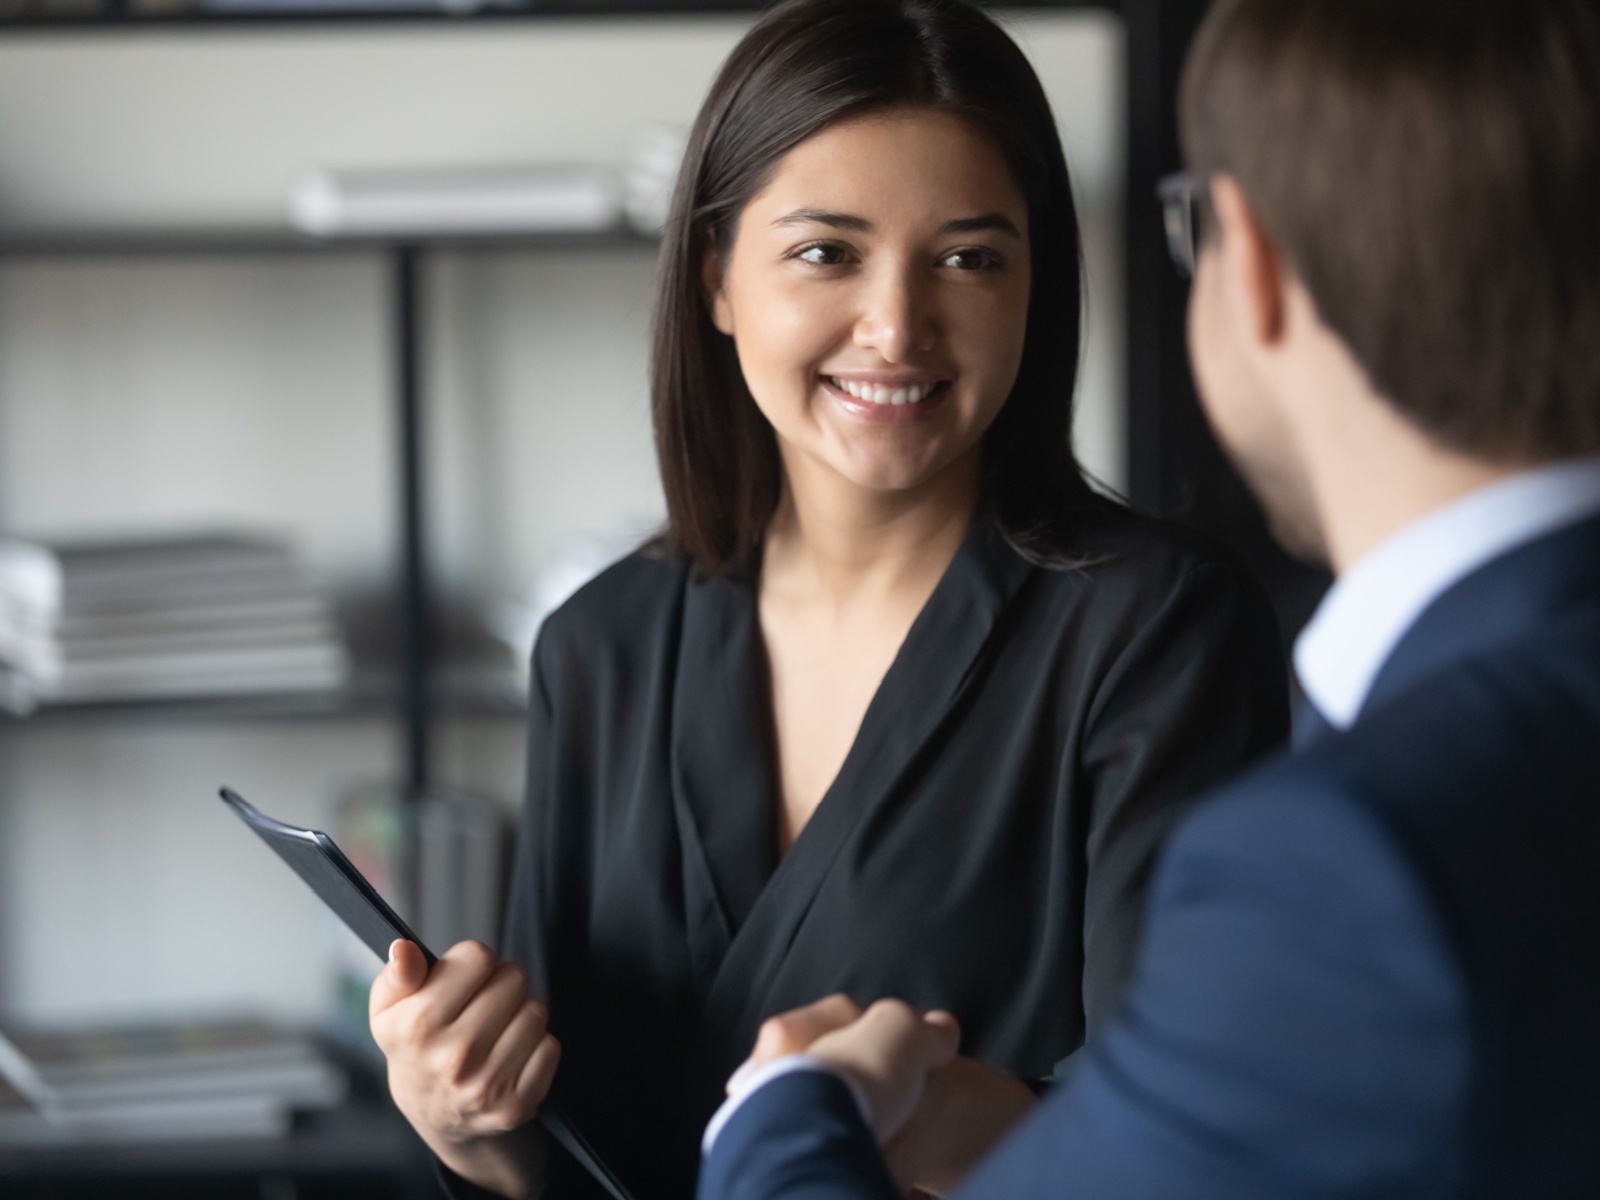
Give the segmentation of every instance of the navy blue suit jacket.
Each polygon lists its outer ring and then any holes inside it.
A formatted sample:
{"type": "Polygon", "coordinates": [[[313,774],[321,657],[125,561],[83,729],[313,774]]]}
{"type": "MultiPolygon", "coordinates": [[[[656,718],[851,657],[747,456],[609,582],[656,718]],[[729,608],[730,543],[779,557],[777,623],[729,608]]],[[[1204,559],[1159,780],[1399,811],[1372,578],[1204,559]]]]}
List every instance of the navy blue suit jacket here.
{"type": "MultiPolygon", "coordinates": [[[[1516,549],[1456,584],[1426,610],[1385,663],[1356,726],[1268,763],[1211,797],[1173,836],[1152,886],[1141,957],[1122,1009],[1031,1117],[967,1182],[961,1196],[1122,1198],[1385,1197],[1600,1197],[1600,521],[1590,520],[1516,549]]],[[[769,1083],[732,1116],[702,1168],[700,1200],[890,1200],[895,1191],[843,1084],[823,1074],[793,1074],[769,1083]]]]}

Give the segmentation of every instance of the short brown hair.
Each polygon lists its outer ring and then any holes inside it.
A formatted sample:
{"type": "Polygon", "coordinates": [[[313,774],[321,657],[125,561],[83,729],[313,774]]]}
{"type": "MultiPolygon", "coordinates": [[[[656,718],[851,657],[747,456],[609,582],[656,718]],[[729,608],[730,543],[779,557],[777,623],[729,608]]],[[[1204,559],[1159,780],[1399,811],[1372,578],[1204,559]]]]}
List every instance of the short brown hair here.
{"type": "Polygon", "coordinates": [[[1600,451],[1600,30],[1592,13],[1573,0],[1218,0],[1202,27],[1185,70],[1180,113],[1185,153],[1194,174],[1233,176],[1291,263],[1329,326],[1344,340],[1382,394],[1439,444],[1492,462],[1538,462],[1600,451]]]}
{"type": "Polygon", "coordinates": [[[749,394],[730,338],[713,327],[702,283],[702,263],[709,248],[729,251],[743,207],[763,188],[782,155],[836,122],[895,107],[926,107],[961,115],[981,127],[1005,156],[1028,207],[1032,277],[1023,360],[1011,395],[984,437],[985,490],[1007,535],[1020,551],[1050,562],[1059,518],[1092,497],[1072,453],[1071,424],[1081,325],[1080,239],[1068,170],[1046,95],[1022,51],[989,17],[963,0],[790,0],[769,12],[734,49],[707,96],[691,134],[664,236],[655,307],[651,372],[652,410],[672,548],[715,573],[757,546],[778,504],[782,474],[775,435],[749,394]]]}

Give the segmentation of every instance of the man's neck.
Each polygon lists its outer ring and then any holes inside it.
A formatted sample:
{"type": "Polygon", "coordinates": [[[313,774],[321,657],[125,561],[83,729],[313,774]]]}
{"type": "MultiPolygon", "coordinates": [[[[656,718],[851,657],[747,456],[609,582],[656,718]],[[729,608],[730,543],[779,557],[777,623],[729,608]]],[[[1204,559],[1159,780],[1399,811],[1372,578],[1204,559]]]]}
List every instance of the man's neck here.
{"type": "Polygon", "coordinates": [[[1341,574],[1378,546],[1417,521],[1471,493],[1521,472],[1526,464],[1488,461],[1446,449],[1406,419],[1394,405],[1377,393],[1342,344],[1329,333],[1304,361],[1292,385],[1297,411],[1298,452],[1310,485],[1324,552],[1336,574],[1341,574]]]}
{"type": "Polygon", "coordinates": [[[1325,465],[1319,475],[1318,509],[1321,513],[1327,554],[1336,574],[1343,574],[1355,563],[1406,528],[1463,497],[1518,473],[1521,467],[1488,463],[1396,442],[1374,444],[1369,455],[1361,459],[1348,458],[1325,465]]]}

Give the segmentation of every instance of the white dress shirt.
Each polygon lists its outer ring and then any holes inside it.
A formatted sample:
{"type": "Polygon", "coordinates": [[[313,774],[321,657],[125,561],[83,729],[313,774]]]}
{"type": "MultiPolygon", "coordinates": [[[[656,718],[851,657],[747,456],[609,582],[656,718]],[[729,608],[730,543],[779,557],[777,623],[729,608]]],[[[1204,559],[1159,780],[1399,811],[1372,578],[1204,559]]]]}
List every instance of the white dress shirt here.
{"type": "Polygon", "coordinates": [[[1450,587],[1490,561],[1529,542],[1600,512],[1600,457],[1564,462],[1531,470],[1476,491],[1412,523],[1365,555],[1339,578],[1296,643],[1294,657],[1297,676],[1308,699],[1331,725],[1342,730],[1354,723],[1383,664],[1424,610],[1450,587]]]}

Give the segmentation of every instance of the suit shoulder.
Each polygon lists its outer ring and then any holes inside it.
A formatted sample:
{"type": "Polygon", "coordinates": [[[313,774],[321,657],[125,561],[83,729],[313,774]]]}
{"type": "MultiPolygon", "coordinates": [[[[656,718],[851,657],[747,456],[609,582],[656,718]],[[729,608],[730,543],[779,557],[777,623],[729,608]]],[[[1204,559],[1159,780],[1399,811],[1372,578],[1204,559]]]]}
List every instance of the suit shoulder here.
{"type": "Polygon", "coordinates": [[[1361,795],[1359,781],[1301,757],[1280,754],[1203,799],[1177,829],[1164,853],[1158,888],[1168,902],[1193,889],[1235,889],[1295,907],[1319,909],[1318,918],[1387,920],[1390,913],[1430,908],[1419,877],[1398,838],[1361,795]]]}

